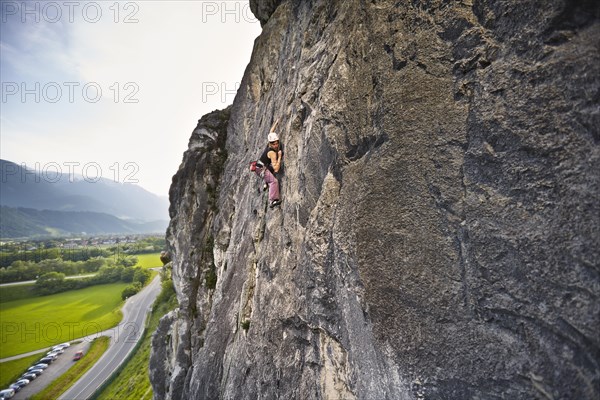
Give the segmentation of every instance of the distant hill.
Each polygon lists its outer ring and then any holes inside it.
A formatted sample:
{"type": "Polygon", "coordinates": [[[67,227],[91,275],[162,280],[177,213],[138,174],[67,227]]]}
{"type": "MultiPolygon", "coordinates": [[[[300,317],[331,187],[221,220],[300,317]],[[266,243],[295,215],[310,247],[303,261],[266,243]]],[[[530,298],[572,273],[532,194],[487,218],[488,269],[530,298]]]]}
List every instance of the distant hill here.
{"type": "Polygon", "coordinates": [[[33,171],[6,160],[0,160],[1,176],[0,205],[11,207],[21,207],[42,210],[73,211],[87,211],[110,214],[119,218],[139,222],[144,222],[160,220],[168,220],[168,199],[149,192],[137,185],[117,183],[107,179],[102,178],[96,182],[90,182],[76,175],[70,183],[67,169],[56,183],[51,181],[54,177],[45,176],[38,171],[33,171]]]}
{"type": "Polygon", "coordinates": [[[168,225],[166,220],[142,223],[138,223],[119,219],[109,214],[92,212],[69,212],[50,210],[37,210],[29,208],[0,206],[0,237],[7,238],[42,236],[58,236],[72,234],[100,234],[123,233],[163,233],[168,225]]]}

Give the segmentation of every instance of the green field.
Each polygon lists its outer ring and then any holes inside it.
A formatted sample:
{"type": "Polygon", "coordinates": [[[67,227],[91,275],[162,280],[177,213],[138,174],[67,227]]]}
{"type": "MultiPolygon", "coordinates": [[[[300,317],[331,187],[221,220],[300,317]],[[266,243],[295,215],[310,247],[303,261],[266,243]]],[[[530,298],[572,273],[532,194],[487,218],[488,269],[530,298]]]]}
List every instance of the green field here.
{"type": "Polygon", "coordinates": [[[2,389],[6,388],[25,372],[31,365],[42,357],[47,352],[41,352],[34,355],[26,357],[11,361],[0,363],[0,388],[2,389]]]}
{"type": "Polygon", "coordinates": [[[0,326],[1,337],[0,358],[7,357],[52,346],[59,343],[94,334],[117,325],[123,317],[120,308],[122,304],[121,293],[128,283],[112,283],[51,295],[0,303],[0,313],[1,317],[0,326]]]}
{"type": "Polygon", "coordinates": [[[160,253],[153,253],[149,254],[141,254],[133,255],[138,258],[137,266],[141,266],[143,268],[147,268],[162,267],[163,264],[160,260],[160,253]]]}

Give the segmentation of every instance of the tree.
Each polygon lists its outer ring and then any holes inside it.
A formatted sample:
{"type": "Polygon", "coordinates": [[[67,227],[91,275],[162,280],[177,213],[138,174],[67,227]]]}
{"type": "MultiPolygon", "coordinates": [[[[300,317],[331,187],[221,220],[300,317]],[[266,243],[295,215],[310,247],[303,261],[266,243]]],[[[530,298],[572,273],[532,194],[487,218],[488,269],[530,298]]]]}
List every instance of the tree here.
{"type": "Polygon", "coordinates": [[[149,279],[151,275],[151,273],[149,270],[139,267],[135,269],[135,273],[133,277],[134,282],[139,282],[142,286],[146,284],[146,283],[149,279]]]}
{"type": "Polygon", "coordinates": [[[35,284],[35,290],[42,294],[49,294],[57,292],[62,290],[64,284],[65,278],[65,274],[57,272],[50,272],[42,275],[38,278],[35,284]]]}
{"type": "Polygon", "coordinates": [[[122,270],[121,275],[120,277],[121,281],[128,282],[133,282],[136,269],[131,267],[127,267],[122,270]]]}
{"type": "Polygon", "coordinates": [[[121,294],[123,300],[124,300],[136,294],[141,290],[142,286],[139,282],[135,282],[130,285],[129,285],[123,290],[122,295],[121,294]]]}
{"type": "Polygon", "coordinates": [[[106,264],[106,259],[100,257],[97,257],[89,259],[88,260],[84,262],[83,269],[86,273],[94,272],[98,271],[100,268],[106,264]]]}
{"type": "Polygon", "coordinates": [[[64,273],[55,272],[53,271],[54,272],[49,272],[42,275],[37,279],[36,284],[41,283],[45,284],[46,283],[55,283],[59,282],[64,281],[65,277],[64,273]]]}
{"type": "Polygon", "coordinates": [[[98,280],[102,280],[104,283],[115,282],[119,281],[121,278],[121,274],[124,268],[121,266],[112,266],[106,265],[101,267],[97,275],[98,280]]]}
{"type": "Polygon", "coordinates": [[[118,262],[119,264],[124,266],[125,267],[131,267],[137,264],[138,258],[133,256],[127,256],[129,257],[124,257],[120,258],[118,262]]]}

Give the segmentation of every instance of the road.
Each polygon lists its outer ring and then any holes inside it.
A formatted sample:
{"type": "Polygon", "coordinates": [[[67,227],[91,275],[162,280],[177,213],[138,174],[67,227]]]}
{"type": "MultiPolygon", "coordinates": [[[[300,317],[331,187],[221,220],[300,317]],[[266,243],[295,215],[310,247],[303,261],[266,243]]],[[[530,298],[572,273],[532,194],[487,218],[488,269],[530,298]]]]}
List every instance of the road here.
{"type": "MultiPolygon", "coordinates": [[[[35,280],[31,280],[27,281],[23,281],[0,284],[0,287],[11,286],[12,286],[35,283],[37,281],[35,280]]],[[[87,274],[85,275],[66,276],[65,279],[77,279],[91,277],[97,275],[95,274],[87,274]]]]}
{"type": "MultiPolygon", "coordinates": [[[[43,374],[15,395],[14,400],[25,399],[42,390],[63,373],[73,364],[72,357],[78,349],[86,352],[90,342],[94,339],[101,336],[110,336],[111,340],[109,348],[90,370],[66,392],[59,398],[66,400],[78,400],[87,399],[112,373],[125,359],[137,343],[143,330],[148,311],[161,290],[160,278],[158,274],[150,284],[139,293],[128,299],[122,309],[123,315],[122,322],[116,327],[82,338],[73,340],[72,342],[82,341],[72,346],[45,370],[43,374]]],[[[3,361],[24,357],[22,354],[2,360],[3,361]]],[[[33,354],[40,352],[42,350],[35,350],[33,354]]]]}
{"type": "Polygon", "coordinates": [[[156,276],[152,282],[142,291],[128,300],[122,310],[124,315],[123,322],[113,329],[110,346],[104,354],[87,373],[59,398],[63,400],[81,400],[89,398],[110,376],[120,365],[134,348],[140,338],[148,312],[161,289],[160,277],[156,276]]]}

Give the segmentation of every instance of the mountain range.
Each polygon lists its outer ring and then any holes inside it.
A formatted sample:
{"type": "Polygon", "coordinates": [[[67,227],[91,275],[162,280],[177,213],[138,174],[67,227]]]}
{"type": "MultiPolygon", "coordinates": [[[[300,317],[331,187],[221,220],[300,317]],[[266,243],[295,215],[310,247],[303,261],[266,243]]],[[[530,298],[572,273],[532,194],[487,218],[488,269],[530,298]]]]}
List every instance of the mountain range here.
{"type": "Polygon", "coordinates": [[[168,215],[168,199],[154,194],[134,184],[119,183],[103,178],[96,180],[85,179],[81,176],[63,174],[50,176],[39,171],[28,169],[10,161],[0,160],[1,177],[0,186],[0,203],[2,207],[0,229],[0,237],[16,237],[51,234],[112,233],[142,233],[163,231],[167,227],[168,215]]]}

